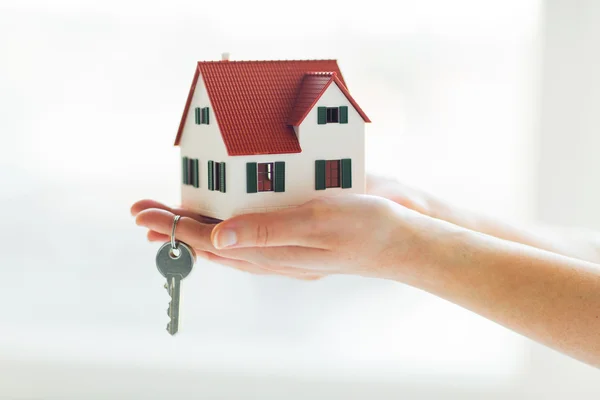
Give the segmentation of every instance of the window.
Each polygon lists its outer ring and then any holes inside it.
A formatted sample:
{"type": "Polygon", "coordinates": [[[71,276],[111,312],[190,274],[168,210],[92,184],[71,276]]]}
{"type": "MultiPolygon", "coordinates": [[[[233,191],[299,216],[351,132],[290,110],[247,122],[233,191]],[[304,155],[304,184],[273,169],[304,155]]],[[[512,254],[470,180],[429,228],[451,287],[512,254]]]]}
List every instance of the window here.
{"type": "Polygon", "coordinates": [[[212,191],[219,191],[225,194],[226,190],[226,181],[225,177],[226,173],[225,162],[216,162],[212,161],[208,161],[208,189],[212,191]]]}
{"type": "Polygon", "coordinates": [[[273,191],[273,163],[257,163],[257,190],[260,192],[269,191],[273,191]]]}
{"type": "Polygon", "coordinates": [[[326,173],[326,188],[336,187],[340,187],[340,160],[327,160],[325,169],[326,173]]]}
{"type": "Polygon", "coordinates": [[[347,189],[352,187],[352,166],[351,159],[343,159],[339,160],[315,160],[315,190],[324,190],[328,188],[338,188],[347,189]]]}
{"type": "Polygon", "coordinates": [[[204,124],[209,124],[209,108],[207,107],[199,108],[201,107],[196,107],[195,110],[195,122],[197,125],[204,124]]]}
{"type": "Polygon", "coordinates": [[[348,124],[348,106],[340,106],[338,107],[318,107],[317,113],[318,117],[318,124],[326,124],[333,123],[348,124]]]}
{"type": "Polygon", "coordinates": [[[216,191],[220,191],[220,180],[221,176],[220,172],[220,167],[221,163],[217,162],[215,163],[214,164],[214,190],[216,191]]]}
{"type": "Polygon", "coordinates": [[[327,123],[338,123],[339,121],[339,110],[337,107],[333,108],[334,107],[328,107],[327,110],[327,123]]]}
{"type": "Polygon", "coordinates": [[[285,162],[258,163],[250,162],[246,164],[247,182],[247,193],[268,192],[285,192],[285,162]]]}
{"type": "Polygon", "coordinates": [[[182,176],[184,185],[190,185],[199,188],[198,159],[194,159],[186,157],[183,157],[182,162],[182,176]]]}

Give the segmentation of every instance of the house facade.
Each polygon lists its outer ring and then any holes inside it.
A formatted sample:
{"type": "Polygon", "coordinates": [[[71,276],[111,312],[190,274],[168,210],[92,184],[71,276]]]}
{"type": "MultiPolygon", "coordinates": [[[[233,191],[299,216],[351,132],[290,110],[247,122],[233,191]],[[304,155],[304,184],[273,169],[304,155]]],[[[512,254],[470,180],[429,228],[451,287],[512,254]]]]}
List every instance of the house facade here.
{"type": "Polygon", "coordinates": [[[365,124],[371,122],[349,93],[335,60],[277,61],[199,61],[175,143],[180,148],[181,158],[182,206],[206,216],[221,219],[244,213],[269,211],[299,205],[316,197],[339,195],[345,193],[365,193],[365,124]]]}

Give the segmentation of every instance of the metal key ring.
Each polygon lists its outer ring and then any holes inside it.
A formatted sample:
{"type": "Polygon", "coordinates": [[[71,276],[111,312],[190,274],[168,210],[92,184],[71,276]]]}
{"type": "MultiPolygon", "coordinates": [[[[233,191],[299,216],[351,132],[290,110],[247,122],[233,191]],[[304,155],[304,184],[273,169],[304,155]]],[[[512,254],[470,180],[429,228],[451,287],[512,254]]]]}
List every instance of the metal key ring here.
{"type": "Polygon", "coordinates": [[[180,215],[176,215],[173,222],[172,230],[170,238],[171,243],[171,247],[173,250],[177,250],[177,244],[175,238],[175,234],[176,226],[180,218],[180,215]]]}

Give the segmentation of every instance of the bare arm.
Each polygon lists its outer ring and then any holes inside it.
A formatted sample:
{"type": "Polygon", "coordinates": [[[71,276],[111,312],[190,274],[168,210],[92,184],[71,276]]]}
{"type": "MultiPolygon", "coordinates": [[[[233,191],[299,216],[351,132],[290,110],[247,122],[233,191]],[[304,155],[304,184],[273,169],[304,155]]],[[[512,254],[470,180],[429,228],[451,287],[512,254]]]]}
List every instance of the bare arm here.
{"type": "Polygon", "coordinates": [[[600,368],[600,265],[563,256],[512,242],[506,241],[457,227],[447,227],[430,246],[438,261],[432,263],[414,285],[499,323],[534,340],[592,365],[600,368]]]}
{"type": "MultiPolygon", "coordinates": [[[[324,198],[296,207],[275,212],[240,215],[214,226],[192,217],[183,217],[178,226],[178,238],[194,247],[201,256],[232,267],[257,273],[262,271],[311,279],[315,277],[336,274],[346,274],[396,280],[427,291],[490,319],[532,339],[592,365],[600,366],[600,265],[480,233],[409,209],[381,197],[349,195],[324,198]]],[[[137,223],[148,228],[163,241],[168,239],[174,215],[172,210],[151,208],[143,210],[136,204],[137,223]]]]}
{"type": "Polygon", "coordinates": [[[397,203],[434,218],[442,220],[471,230],[493,236],[502,239],[531,246],[566,256],[583,260],[600,263],[600,234],[589,230],[546,227],[528,227],[516,226],[504,221],[475,213],[450,204],[434,196],[391,179],[369,175],[367,189],[370,194],[385,197],[397,203]]]}

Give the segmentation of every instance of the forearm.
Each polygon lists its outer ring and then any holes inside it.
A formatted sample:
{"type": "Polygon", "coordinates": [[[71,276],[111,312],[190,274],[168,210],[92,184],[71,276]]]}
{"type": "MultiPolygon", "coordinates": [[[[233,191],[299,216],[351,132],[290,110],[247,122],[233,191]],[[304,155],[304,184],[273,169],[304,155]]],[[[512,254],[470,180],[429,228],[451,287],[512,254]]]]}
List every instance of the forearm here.
{"type": "Polygon", "coordinates": [[[566,256],[596,263],[600,263],[600,235],[596,232],[571,229],[560,229],[537,226],[531,227],[514,226],[510,223],[448,205],[434,198],[431,202],[432,216],[462,227],[506,240],[531,246],[566,256]]]}
{"type": "Polygon", "coordinates": [[[600,269],[598,265],[570,258],[452,226],[445,226],[429,249],[432,260],[421,273],[420,278],[412,283],[422,289],[468,309],[532,339],[592,365],[600,366],[600,269]]]}
{"type": "Polygon", "coordinates": [[[401,205],[425,215],[451,223],[471,230],[507,240],[527,245],[583,260],[600,263],[600,234],[593,232],[560,230],[552,230],[540,227],[531,228],[517,227],[499,219],[495,219],[466,210],[448,203],[440,198],[403,184],[394,179],[386,178],[370,174],[368,178],[368,184],[367,189],[370,194],[387,198],[401,205]]]}

